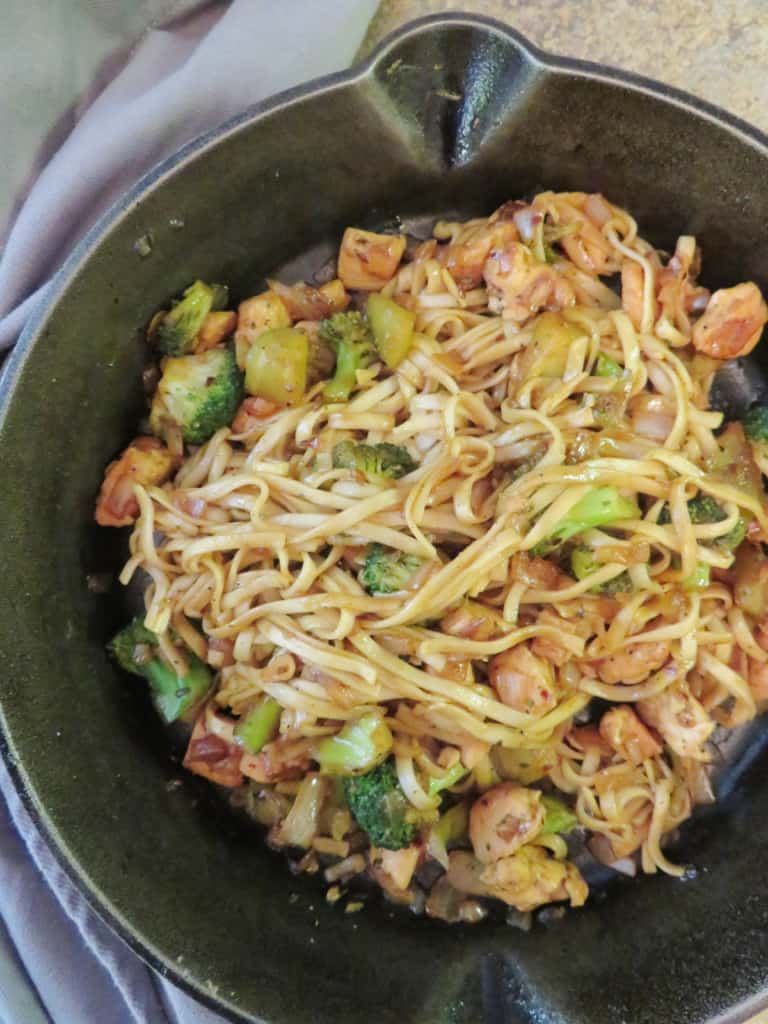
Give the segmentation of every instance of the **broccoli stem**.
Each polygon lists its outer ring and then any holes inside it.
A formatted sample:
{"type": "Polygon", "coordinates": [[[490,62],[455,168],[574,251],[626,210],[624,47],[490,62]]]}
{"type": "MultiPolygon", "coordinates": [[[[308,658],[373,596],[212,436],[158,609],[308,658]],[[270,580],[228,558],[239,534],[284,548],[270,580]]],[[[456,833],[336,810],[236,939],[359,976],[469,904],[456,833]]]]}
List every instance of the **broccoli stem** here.
{"type": "Polygon", "coordinates": [[[595,375],[599,377],[605,377],[618,379],[623,376],[623,369],[620,364],[609,356],[601,352],[598,355],[595,367],[595,375]]]}
{"type": "Polygon", "coordinates": [[[316,748],[315,757],[323,774],[344,775],[352,775],[368,771],[384,760],[392,749],[393,739],[391,732],[379,714],[373,712],[362,715],[358,720],[347,723],[336,735],[323,739],[316,748]]]}
{"type": "Polygon", "coordinates": [[[690,590],[703,589],[709,586],[710,582],[710,565],[703,563],[698,563],[696,567],[692,573],[682,581],[683,589],[690,590]]]}
{"type": "Polygon", "coordinates": [[[588,493],[573,506],[568,514],[543,540],[556,545],[588,529],[609,525],[624,520],[641,518],[641,511],[635,502],[622,496],[615,487],[608,486],[597,488],[588,493]]]}
{"type": "Polygon", "coordinates": [[[249,754],[258,754],[264,746],[276,736],[282,711],[281,705],[273,698],[266,695],[262,700],[243,717],[238,722],[234,729],[235,736],[249,754]]]}
{"type": "Polygon", "coordinates": [[[542,795],[541,802],[545,809],[545,816],[540,835],[567,833],[578,825],[578,818],[564,802],[555,797],[547,795],[542,795]]]}
{"type": "Polygon", "coordinates": [[[446,848],[450,845],[460,842],[466,838],[468,832],[469,810],[467,802],[461,802],[452,807],[442,815],[437,823],[432,827],[431,832],[446,848]]]}
{"type": "Polygon", "coordinates": [[[158,654],[157,636],[145,627],[141,619],[135,619],[115,636],[108,646],[120,666],[127,671],[145,678],[149,682],[152,699],[161,717],[168,723],[175,721],[202,701],[212,686],[212,675],[208,666],[190,650],[185,649],[184,656],[188,666],[185,674],[181,677],[158,654]]]}
{"type": "Polygon", "coordinates": [[[324,398],[330,402],[340,402],[347,401],[356,385],[356,374],[361,362],[355,350],[343,344],[337,349],[336,364],[334,376],[324,387],[324,398]]]}
{"type": "Polygon", "coordinates": [[[175,721],[200,702],[211,688],[211,673],[207,665],[190,652],[184,652],[190,668],[183,677],[179,677],[171,668],[157,658],[147,663],[145,673],[150,685],[153,702],[161,716],[168,723],[175,721]]]}
{"type": "Polygon", "coordinates": [[[451,787],[467,775],[468,769],[459,761],[445,772],[447,773],[440,777],[431,777],[428,786],[428,796],[435,796],[443,790],[451,787]]]}

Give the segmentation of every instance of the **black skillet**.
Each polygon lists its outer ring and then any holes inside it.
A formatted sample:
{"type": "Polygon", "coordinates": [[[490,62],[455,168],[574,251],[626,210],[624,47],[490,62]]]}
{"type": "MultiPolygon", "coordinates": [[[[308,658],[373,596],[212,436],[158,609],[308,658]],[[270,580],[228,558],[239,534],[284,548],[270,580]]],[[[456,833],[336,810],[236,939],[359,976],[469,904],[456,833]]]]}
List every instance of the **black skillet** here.
{"type": "MultiPolygon", "coordinates": [[[[150,963],[233,1020],[294,1024],[439,1024],[695,1024],[742,1021],[768,1002],[768,797],[764,727],[758,723],[741,740],[720,783],[721,801],[684,827],[675,855],[698,869],[687,882],[656,876],[610,883],[585,908],[525,934],[500,924],[450,928],[375,905],[353,918],[326,904],[317,880],[290,877],[285,865],[211,800],[205,786],[181,774],[141,687],[119,676],[104,654],[104,643],[127,613],[117,586],[106,597],[89,590],[86,574],[117,566],[125,544],[92,527],[92,502],[105,463],[133,434],[142,409],[140,329],[158,307],[195,277],[229,282],[237,298],[252,293],[275,267],[317,268],[346,224],[379,226],[396,218],[423,223],[447,212],[472,216],[538,188],[599,190],[631,210],[652,242],[670,249],[679,233],[695,233],[705,254],[703,279],[710,287],[750,279],[768,286],[768,149],[763,135],[715,108],[637,77],[542,54],[511,30],[488,20],[455,14],[418,21],[392,36],[363,66],[283,95],[194,143],[150,174],[94,229],[68,260],[6,368],[0,412],[2,583],[0,590],[0,699],[5,757],[25,801],[63,864],[102,916],[150,963]],[[150,233],[152,254],[141,258],[133,243],[150,233]]],[[[740,408],[763,383],[756,364],[728,371],[719,399],[740,408]]]]}

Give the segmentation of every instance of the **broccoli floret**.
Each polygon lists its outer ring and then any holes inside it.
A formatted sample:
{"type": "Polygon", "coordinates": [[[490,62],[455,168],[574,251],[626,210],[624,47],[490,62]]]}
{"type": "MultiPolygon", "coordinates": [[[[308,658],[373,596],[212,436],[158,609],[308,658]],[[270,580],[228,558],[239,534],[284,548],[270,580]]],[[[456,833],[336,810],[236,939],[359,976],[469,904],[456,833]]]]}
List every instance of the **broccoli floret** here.
{"type": "Polygon", "coordinates": [[[368,551],[360,578],[363,585],[371,594],[390,594],[403,589],[423,563],[418,557],[393,549],[388,549],[380,544],[372,544],[368,551]]]}
{"type": "Polygon", "coordinates": [[[181,299],[175,303],[170,311],[154,322],[154,341],[162,353],[169,356],[181,356],[191,352],[197,335],[200,330],[207,315],[212,311],[223,309],[228,301],[228,288],[220,285],[209,285],[197,280],[185,290],[181,299]]]}
{"type": "Polygon", "coordinates": [[[699,524],[716,523],[727,517],[726,514],[716,500],[707,494],[700,493],[688,502],[688,512],[692,523],[699,524]]]}
{"type": "Polygon", "coordinates": [[[146,628],[141,618],[136,618],[115,636],[108,646],[119,665],[126,671],[143,677],[148,680],[153,701],[161,717],[168,723],[176,720],[200,702],[211,688],[212,678],[210,668],[190,650],[184,649],[183,656],[187,664],[187,672],[182,678],[159,656],[157,635],[146,628]]]}
{"type": "Polygon", "coordinates": [[[189,355],[166,360],[150,414],[150,426],[156,435],[163,436],[165,424],[169,421],[180,427],[184,441],[189,444],[201,444],[208,440],[216,430],[231,423],[244,394],[242,373],[237,366],[233,352],[227,348],[215,348],[197,355],[189,355]]]}
{"type": "Polygon", "coordinates": [[[395,850],[408,846],[411,842],[416,831],[417,814],[408,802],[399,786],[393,761],[387,760],[366,774],[344,779],[344,792],[352,814],[357,822],[368,834],[373,844],[384,849],[395,850]]]}
{"type": "Polygon", "coordinates": [[[335,444],[332,453],[333,468],[353,469],[365,475],[368,480],[376,482],[391,479],[398,479],[416,469],[416,464],[405,447],[384,442],[372,445],[345,440],[335,444]]]}
{"type": "Polygon", "coordinates": [[[742,419],[742,425],[746,436],[749,441],[761,446],[768,446],[768,404],[758,404],[752,406],[742,419]]]}
{"type": "MultiPolygon", "coordinates": [[[[716,500],[707,494],[701,493],[687,502],[689,516],[693,524],[706,524],[719,522],[727,518],[727,514],[716,500]]],[[[733,551],[740,545],[746,534],[746,521],[742,515],[735,526],[726,534],[717,538],[712,542],[717,546],[733,551]]],[[[671,523],[671,517],[669,506],[665,503],[662,507],[658,520],[659,524],[665,525],[671,523]]]]}
{"type": "MultiPolygon", "coordinates": [[[[606,564],[597,561],[594,550],[585,545],[580,545],[571,550],[570,563],[571,570],[576,579],[581,580],[606,564]]],[[[590,588],[591,592],[614,597],[617,593],[627,593],[633,590],[632,580],[628,573],[624,571],[615,577],[603,583],[590,588]]]]}
{"type": "Polygon", "coordinates": [[[324,387],[324,396],[328,401],[335,402],[347,401],[356,384],[356,371],[369,366],[376,356],[376,352],[371,331],[369,325],[359,312],[352,311],[334,314],[320,323],[320,338],[334,350],[336,358],[334,377],[324,387]]]}

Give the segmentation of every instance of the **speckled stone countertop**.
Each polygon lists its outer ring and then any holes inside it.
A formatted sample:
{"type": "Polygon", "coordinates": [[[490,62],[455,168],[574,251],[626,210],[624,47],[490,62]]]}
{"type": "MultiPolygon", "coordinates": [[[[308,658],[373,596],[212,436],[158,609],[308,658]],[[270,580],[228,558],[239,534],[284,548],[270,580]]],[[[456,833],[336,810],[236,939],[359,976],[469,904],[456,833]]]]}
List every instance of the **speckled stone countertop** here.
{"type": "Polygon", "coordinates": [[[461,11],[483,14],[507,22],[539,46],[553,53],[580,58],[624,68],[684,89],[733,112],[768,132],[768,2],[760,0],[614,0],[609,5],[601,0],[383,0],[366,41],[369,46],[393,29],[414,18],[428,14],[461,11]]]}

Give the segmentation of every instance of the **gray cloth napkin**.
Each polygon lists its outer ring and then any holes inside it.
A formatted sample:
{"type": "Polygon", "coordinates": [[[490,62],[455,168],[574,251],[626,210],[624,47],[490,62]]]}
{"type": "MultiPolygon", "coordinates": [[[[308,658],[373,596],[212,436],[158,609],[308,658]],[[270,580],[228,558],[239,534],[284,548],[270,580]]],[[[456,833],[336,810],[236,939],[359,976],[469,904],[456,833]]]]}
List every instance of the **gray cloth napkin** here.
{"type": "MultiPolygon", "coordinates": [[[[267,96],[303,81],[344,67],[352,60],[377,5],[376,0],[235,0],[229,6],[217,5],[185,21],[147,33],[118,77],[80,115],[71,134],[35,182],[12,227],[0,263],[0,349],[12,346],[46,287],[46,280],[94,220],[145,171],[185,142],[267,96]]],[[[17,797],[4,766],[0,768],[0,873],[0,1024],[176,1024],[214,1024],[221,1019],[152,972],[96,917],[59,866],[17,797]]]]}

